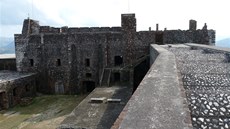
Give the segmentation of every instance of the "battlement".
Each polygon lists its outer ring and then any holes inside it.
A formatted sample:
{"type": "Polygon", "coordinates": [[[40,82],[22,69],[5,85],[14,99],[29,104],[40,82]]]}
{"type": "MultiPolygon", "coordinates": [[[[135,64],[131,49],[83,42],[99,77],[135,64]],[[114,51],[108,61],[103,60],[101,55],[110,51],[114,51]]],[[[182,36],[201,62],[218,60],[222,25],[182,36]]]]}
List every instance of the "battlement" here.
{"type": "Polygon", "coordinates": [[[40,30],[39,33],[61,33],[61,28],[56,28],[48,26],[40,26],[40,30]]]}
{"type": "Polygon", "coordinates": [[[82,27],[78,28],[68,28],[68,33],[84,32],[112,32],[110,31],[115,32],[120,32],[121,31],[121,27],[82,27]]]}
{"type": "Polygon", "coordinates": [[[71,27],[69,28],[68,26],[60,27],[42,26],[39,25],[39,21],[34,20],[30,19],[29,18],[24,20],[22,32],[23,35],[37,34],[46,33],[51,33],[55,34],[62,33],[90,33],[107,32],[121,32],[125,30],[126,31],[136,31],[136,21],[135,14],[122,14],[121,17],[121,26],[123,27],[71,27]]]}
{"type": "Polygon", "coordinates": [[[40,26],[40,31],[38,32],[43,33],[80,33],[78,32],[82,33],[80,32],[85,33],[89,33],[104,32],[120,32],[122,30],[121,27],[74,27],[68,28],[67,26],[59,28],[52,27],[48,26],[40,26]]]}

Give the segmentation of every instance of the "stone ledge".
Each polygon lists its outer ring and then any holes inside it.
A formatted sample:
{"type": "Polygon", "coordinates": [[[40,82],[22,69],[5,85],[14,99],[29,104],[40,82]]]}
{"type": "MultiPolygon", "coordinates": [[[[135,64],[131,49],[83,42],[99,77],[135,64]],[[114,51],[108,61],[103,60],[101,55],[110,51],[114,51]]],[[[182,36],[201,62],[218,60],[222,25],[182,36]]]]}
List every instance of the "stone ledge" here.
{"type": "Polygon", "coordinates": [[[226,52],[230,52],[230,48],[219,47],[215,46],[206,45],[191,43],[187,43],[184,45],[188,45],[189,46],[202,48],[215,50],[220,51],[226,52]]]}

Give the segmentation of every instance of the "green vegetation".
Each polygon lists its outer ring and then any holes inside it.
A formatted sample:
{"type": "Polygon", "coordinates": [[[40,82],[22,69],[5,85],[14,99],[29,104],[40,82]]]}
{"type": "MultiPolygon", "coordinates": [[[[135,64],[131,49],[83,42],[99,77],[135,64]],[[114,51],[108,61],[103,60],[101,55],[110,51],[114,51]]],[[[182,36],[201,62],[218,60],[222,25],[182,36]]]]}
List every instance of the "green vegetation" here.
{"type": "Polygon", "coordinates": [[[26,106],[22,106],[18,105],[15,107],[8,110],[2,111],[0,113],[0,129],[34,129],[34,128],[39,129],[49,129],[56,128],[58,124],[60,124],[69,113],[87,96],[85,95],[80,95],[82,96],[74,95],[45,95],[47,96],[36,97],[30,105],[26,106]]]}

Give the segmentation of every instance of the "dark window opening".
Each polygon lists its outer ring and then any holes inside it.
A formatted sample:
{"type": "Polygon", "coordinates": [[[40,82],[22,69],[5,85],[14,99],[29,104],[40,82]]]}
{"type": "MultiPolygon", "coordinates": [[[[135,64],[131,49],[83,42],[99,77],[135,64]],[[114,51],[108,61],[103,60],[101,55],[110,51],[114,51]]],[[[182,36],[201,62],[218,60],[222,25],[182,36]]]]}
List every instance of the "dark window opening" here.
{"type": "Polygon", "coordinates": [[[57,66],[61,66],[61,60],[59,59],[57,59],[56,64],[57,66]]]}
{"type": "Polygon", "coordinates": [[[3,98],[4,93],[2,93],[4,92],[0,93],[0,111],[3,107],[4,109],[4,99],[3,101],[4,96],[3,98]]]}
{"type": "Polygon", "coordinates": [[[157,33],[155,36],[155,40],[156,44],[161,45],[163,45],[163,33],[157,33]]]}
{"type": "Polygon", "coordinates": [[[121,56],[115,56],[114,58],[114,62],[115,66],[119,66],[122,65],[123,61],[123,57],[121,56]]]}
{"type": "Polygon", "coordinates": [[[25,87],[26,92],[30,91],[28,83],[25,87]]]}
{"type": "Polygon", "coordinates": [[[13,91],[13,96],[16,96],[16,88],[14,88],[13,91]]]}
{"type": "Polygon", "coordinates": [[[88,78],[92,77],[92,74],[90,73],[86,73],[85,77],[86,76],[88,78]]]}
{"type": "Polygon", "coordinates": [[[90,65],[90,59],[85,59],[85,64],[88,68],[90,65]]]}
{"type": "Polygon", "coordinates": [[[30,66],[34,66],[34,60],[32,59],[30,59],[30,66]]]}
{"type": "Polygon", "coordinates": [[[114,81],[116,82],[120,82],[120,73],[114,73],[114,81]]]}
{"type": "Polygon", "coordinates": [[[91,81],[85,81],[84,80],[83,85],[87,92],[92,92],[95,88],[95,82],[91,81]]]}

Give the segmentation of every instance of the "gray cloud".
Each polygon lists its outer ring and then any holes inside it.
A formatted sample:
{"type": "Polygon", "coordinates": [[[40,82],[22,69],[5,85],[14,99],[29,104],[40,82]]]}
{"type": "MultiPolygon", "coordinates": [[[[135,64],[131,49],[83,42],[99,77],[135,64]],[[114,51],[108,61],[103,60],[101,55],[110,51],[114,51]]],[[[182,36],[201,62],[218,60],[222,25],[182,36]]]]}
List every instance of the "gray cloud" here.
{"type": "Polygon", "coordinates": [[[53,20],[51,20],[44,16],[46,15],[34,6],[32,7],[31,3],[30,3],[26,0],[2,0],[0,1],[1,7],[1,13],[0,11],[1,18],[0,25],[22,25],[24,18],[25,20],[28,16],[28,14],[33,18],[37,18],[34,20],[40,20],[41,18],[42,23],[48,24],[48,23],[52,25],[59,25],[53,20]]]}
{"type": "Polygon", "coordinates": [[[24,19],[26,15],[27,16],[29,8],[28,10],[28,7],[29,3],[26,1],[22,0],[18,1],[20,0],[1,0],[1,25],[15,25],[22,24],[22,19],[24,19]]]}

